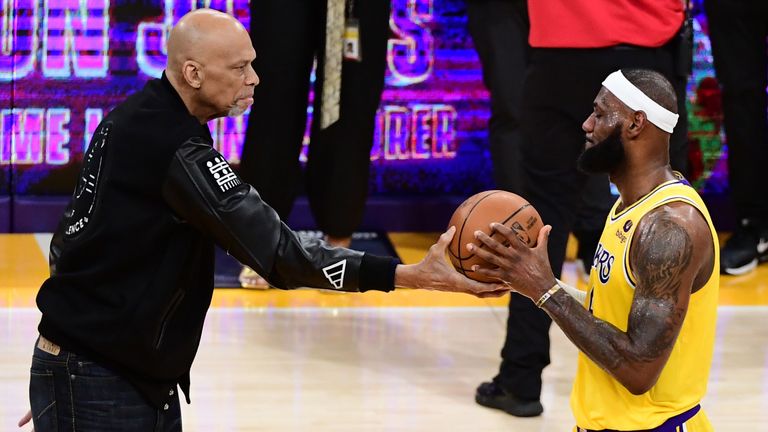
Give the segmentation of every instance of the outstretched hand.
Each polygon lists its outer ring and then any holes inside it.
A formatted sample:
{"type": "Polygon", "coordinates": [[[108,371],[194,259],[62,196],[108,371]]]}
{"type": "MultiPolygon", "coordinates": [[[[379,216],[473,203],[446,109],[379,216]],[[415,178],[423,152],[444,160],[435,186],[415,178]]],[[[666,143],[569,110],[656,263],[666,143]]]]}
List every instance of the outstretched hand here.
{"type": "Polygon", "coordinates": [[[509,292],[510,288],[501,284],[493,284],[477,282],[462,275],[451,266],[446,259],[446,251],[455,233],[455,227],[451,227],[448,231],[442,234],[436,243],[430,247],[427,255],[416,265],[399,265],[396,274],[396,285],[422,289],[450,292],[457,292],[470,294],[479,297],[499,297],[509,292]]]}
{"type": "Polygon", "coordinates": [[[536,247],[531,248],[518,237],[513,229],[498,223],[491,223],[491,229],[505,238],[508,247],[479,230],[475,232],[475,238],[486,247],[479,247],[471,243],[467,245],[467,249],[489,263],[490,267],[473,266],[472,270],[486,277],[497,280],[509,286],[517,292],[537,301],[556,281],[549,262],[547,250],[548,240],[552,227],[548,224],[539,231],[536,247]]]}

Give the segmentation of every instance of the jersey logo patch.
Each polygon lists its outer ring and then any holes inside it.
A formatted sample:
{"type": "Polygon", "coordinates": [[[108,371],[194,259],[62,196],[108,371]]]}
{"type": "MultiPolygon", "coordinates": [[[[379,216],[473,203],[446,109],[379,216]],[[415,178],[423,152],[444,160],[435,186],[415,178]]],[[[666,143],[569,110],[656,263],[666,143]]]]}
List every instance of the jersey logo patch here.
{"type": "Polygon", "coordinates": [[[225,159],[219,155],[204,162],[205,170],[209,180],[217,189],[217,191],[223,194],[231,190],[242,183],[238,176],[233,171],[225,159]]]}
{"type": "Polygon", "coordinates": [[[629,232],[633,224],[632,220],[627,220],[623,227],[624,232],[629,232]]]}
{"type": "Polygon", "coordinates": [[[609,280],[611,270],[615,260],[614,256],[604,249],[602,243],[599,243],[593,261],[593,267],[597,271],[600,281],[605,285],[609,280]]]}
{"type": "Polygon", "coordinates": [[[327,266],[322,269],[325,276],[335,289],[341,289],[343,285],[347,259],[341,261],[331,265],[327,266]]]}

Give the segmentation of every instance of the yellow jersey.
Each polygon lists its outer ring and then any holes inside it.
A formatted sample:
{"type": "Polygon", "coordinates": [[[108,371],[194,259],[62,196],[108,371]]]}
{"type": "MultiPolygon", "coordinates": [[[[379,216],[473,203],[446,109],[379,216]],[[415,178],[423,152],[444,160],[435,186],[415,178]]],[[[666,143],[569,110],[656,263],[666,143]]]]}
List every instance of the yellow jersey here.
{"type": "MultiPolygon", "coordinates": [[[[582,353],[578,354],[578,368],[571,395],[571,405],[578,427],[591,430],[611,429],[618,430],[642,430],[655,428],[670,418],[685,412],[696,406],[705,395],[713,352],[719,287],[719,250],[717,234],[705,205],[698,194],[683,178],[663,183],[633,204],[619,212],[620,198],[613,207],[607,219],[594,259],[590,275],[590,286],[584,306],[596,317],[612,324],[621,330],[626,331],[634,293],[635,279],[629,260],[633,234],[641,219],[655,208],[673,202],[685,202],[696,208],[706,220],[711,232],[715,255],[714,266],[711,277],[701,289],[691,295],[687,313],[669,358],[656,384],[647,392],[641,395],[634,395],[608,373],[582,353]]],[[[695,429],[688,426],[687,431],[712,431],[711,427],[702,409],[691,421],[698,424],[695,429]]]]}

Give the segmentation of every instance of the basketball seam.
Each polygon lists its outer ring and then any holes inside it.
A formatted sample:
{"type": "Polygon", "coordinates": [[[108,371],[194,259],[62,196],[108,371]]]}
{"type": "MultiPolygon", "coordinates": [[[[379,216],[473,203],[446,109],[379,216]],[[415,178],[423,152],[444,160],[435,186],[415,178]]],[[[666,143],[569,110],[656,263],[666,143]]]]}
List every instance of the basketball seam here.
{"type": "Polygon", "coordinates": [[[470,217],[472,213],[475,209],[482,201],[490,196],[502,191],[495,191],[489,193],[478,200],[472,207],[468,212],[466,216],[462,222],[461,230],[459,230],[458,246],[457,249],[460,255],[456,256],[460,266],[461,272],[464,276],[467,276],[464,267],[463,261],[468,258],[462,258],[461,255],[462,247],[461,249],[463,230],[467,221],[470,217]]]}

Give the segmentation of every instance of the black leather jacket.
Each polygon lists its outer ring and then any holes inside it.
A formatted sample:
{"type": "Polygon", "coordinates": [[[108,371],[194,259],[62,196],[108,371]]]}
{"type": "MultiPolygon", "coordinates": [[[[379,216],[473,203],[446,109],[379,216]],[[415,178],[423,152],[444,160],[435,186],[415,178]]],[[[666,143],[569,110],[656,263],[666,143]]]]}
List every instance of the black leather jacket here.
{"type": "Polygon", "coordinates": [[[250,185],[243,183],[213,146],[209,130],[192,117],[166,78],[152,81],[109,114],[98,127],[84,157],[80,180],[51,244],[51,277],[43,283],[36,301],[43,314],[39,329],[41,334],[64,349],[87,356],[123,374],[154,406],[163,407],[177,383],[188,396],[190,368],[199,344],[203,323],[213,293],[214,243],[264,276],[275,288],[290,289],[304,286],[350,291],[393,290],[395,260],[339,248],[331,248],[317,240],[303,240],[286,226],[250,185]]]}

